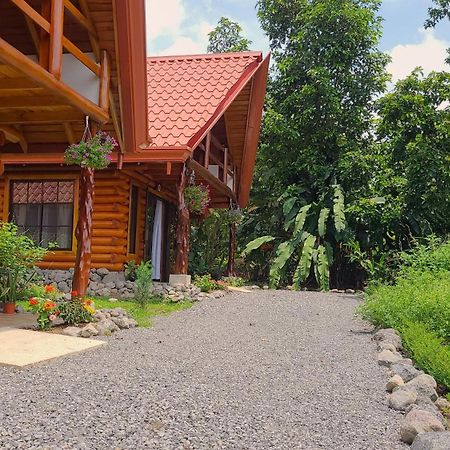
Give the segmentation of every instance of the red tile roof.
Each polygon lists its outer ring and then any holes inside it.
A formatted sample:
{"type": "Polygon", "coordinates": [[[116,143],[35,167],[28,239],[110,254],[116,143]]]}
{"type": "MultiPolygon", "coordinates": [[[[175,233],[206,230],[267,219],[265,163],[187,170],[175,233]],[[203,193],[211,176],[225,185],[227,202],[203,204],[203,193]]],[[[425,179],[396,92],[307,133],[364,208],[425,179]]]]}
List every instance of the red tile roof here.
{"type": "Polygon", "coordinates": [[[151,57],[147,59],[148,86],[149,134],[152,141],[150,146],[156,148],[175,147],[186,147],[195,148],[209,129],[213,126],[241,90],[254,74],[262,60],[262,52],[247,52],[204,55],[161,57],[151,57]]]}

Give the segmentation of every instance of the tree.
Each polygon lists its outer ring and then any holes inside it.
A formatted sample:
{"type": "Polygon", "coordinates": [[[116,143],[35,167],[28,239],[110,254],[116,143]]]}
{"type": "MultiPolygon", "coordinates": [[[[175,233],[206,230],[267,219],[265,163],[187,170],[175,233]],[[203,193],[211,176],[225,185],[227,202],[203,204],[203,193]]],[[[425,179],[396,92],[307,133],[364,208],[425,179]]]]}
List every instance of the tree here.
{"type": "MultiPolygon", "coordinates": [[[[378,15],[380,0],[259,0],[257,6],[262,27],[269,36],[275,65],[270,83],[253,199],[260,208],[250,216],[253,228],[272,236],[276,231],[281,240],[290,238],[282,233],[284,219],[280,200],[284,201],[286,191],[295,192],[297,205],[323,205],[333,185],[341,185],[348,204],[352,202],[353,181],[348,179],[340,180],[340,163],[346,156],[370,147],[373,140],[372,128],[375,98],[384,92],[388,76],[384,70],[389,58],[378,49],[378,42],[381,36],[381,19],[378,15]]],[[[356,183],[364,183],[355,172],[356,183]]],[[[335,243],[335,253],[339,254],[339,245],[335,243]]]]}
{"type": "Polygon", "coordinates": [[[236,22],[234,22],[225,17],[221,17],[215,29],[209,33],[209,43],[207,49],[207,53],[214,53],[235,52],[248,51],[252,42],[242,36],[242,27],[236,22]]]}
{"type": "MultiPolygon", "coordinates": [[[[435,6],[428,9],[428,17],[425,23],[425,28],[433,28],[440,22],[445,19],[450,20],[450,0],[432,0],[435,6]]],[[[450,64],[450,50],[448,50],[449,56],[446,62],[450,64]]]]}

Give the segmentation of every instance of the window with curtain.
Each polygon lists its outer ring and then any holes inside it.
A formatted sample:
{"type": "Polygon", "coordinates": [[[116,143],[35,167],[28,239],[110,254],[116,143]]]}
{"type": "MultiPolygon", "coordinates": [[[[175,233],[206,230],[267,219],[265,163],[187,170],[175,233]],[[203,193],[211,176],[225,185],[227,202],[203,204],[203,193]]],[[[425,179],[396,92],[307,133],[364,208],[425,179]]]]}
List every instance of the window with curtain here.
{"type": "Polygon", "coordinates": [[[10,197],[10,221],[16,223],[19,229],[28,235],[39,245],[46,246],[51,243],[57,244],[56,250],[72,250],[74,200],[74,181],[42,180],[44,181],[12,181],[10,197]]]}

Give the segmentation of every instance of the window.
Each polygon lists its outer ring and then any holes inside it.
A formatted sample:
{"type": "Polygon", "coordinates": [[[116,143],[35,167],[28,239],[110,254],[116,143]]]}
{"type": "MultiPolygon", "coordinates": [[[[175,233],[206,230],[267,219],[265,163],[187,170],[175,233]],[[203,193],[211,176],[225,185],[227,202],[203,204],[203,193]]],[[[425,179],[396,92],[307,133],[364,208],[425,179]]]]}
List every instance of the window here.
{"type": "Polygon", "coordinates": [[[11,181],[11,189],[10,220],[16,223],[20,230],[27,234],[39,245],[46,246],[50,243],[55,243],[57,246],[56,250],[72,250],[73,223],[74,181],[54,181],[11,181]]]}
{"type": "Polygon", "coordinates": [[[132,254],[136,253],[137,230],[138,212],[138,187],[133,185],[131,188],[130,203],[129,231],[129,245],[128,252],[132,254]]]}

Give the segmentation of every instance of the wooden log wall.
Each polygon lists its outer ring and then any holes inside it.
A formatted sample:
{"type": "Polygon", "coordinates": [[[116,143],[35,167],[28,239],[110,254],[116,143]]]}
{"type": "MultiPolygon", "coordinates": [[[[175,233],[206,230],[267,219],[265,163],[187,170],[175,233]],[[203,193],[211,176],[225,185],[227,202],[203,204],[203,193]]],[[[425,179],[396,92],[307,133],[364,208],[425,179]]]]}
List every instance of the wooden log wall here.
{"type": "Polygon", "coordinates": [[[0,223],[3,219],[4,210],[5,196],[5,181],[3,177],[1,177],[0,180],[0,223]]]}

